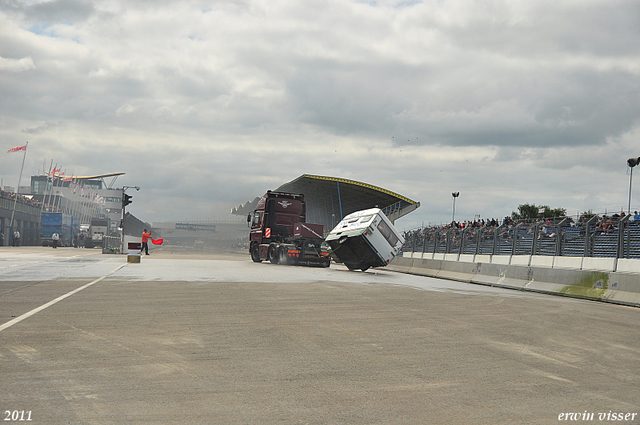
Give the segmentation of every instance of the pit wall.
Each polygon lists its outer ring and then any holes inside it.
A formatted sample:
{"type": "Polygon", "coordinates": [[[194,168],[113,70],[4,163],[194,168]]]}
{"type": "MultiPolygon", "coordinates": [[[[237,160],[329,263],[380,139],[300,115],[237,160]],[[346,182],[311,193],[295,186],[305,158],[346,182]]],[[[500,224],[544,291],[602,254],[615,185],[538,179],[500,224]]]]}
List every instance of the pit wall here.
{"type": "Polygon", "coordinates": [[[400,272],[459,281],[463,282],[582,298],[640,307],[640,260],[607,258],[535,256],[513,256],[458,254],[438,254],[407,253],[402,257],[395,257],[387,268],[400,272]]]}

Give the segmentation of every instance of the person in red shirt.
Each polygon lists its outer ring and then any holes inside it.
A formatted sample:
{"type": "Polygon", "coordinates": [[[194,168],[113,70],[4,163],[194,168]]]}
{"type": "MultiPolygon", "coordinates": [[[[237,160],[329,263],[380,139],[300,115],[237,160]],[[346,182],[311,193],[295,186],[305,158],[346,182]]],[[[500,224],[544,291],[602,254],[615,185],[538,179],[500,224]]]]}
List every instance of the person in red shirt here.
{"type": "Polygon", "coordinates": [[[145,228],[142,234],[142,244],[141,255],[143,250],[144,250],[146,255],[149,255],[148,246],[148,242],[151,237],[151,232],[147,232],[147,228],[146,230],[145,228]]]}

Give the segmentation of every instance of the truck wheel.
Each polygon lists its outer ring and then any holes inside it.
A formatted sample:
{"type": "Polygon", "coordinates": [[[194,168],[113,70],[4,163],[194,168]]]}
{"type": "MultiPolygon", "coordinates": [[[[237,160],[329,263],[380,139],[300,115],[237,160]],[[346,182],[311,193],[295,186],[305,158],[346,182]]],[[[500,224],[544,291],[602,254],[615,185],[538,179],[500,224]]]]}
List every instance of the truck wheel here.
{"type": "Polygon", "coordinates": [[[331,263],[331,260],[329,260],[324,262],[323,261],[322,266],[326,268],[330,267],[331,263]]]}
{"type": "Polygon", "coordinates": [[[259,248],[258,244],[254,244],[251,249],[250,254],[251,252],[251,257],[253,261],[259,263],[262,261],[259,256],[259,248]]]}
{"type": "Polygon", "coordinates": [[[283,265],[285,265],[289,264],[289,260],[287,256],[286,249],[283,247],[281,247],[278,252],[279,256],[279,263],[283,265]]]}
{"type": "Polygon", "coordinates": [[[363,272],[364,272],[370,268],[370,266],[364,266],[366,267],[362,267],[361,270],[363,272]]]}
{"type": "Polygon", "coordinates": [[[277,264],[279,263],[278,252],[277,248],[274,244],[269,247],[268,254],[268,260],[273,264],[277,264]]]}

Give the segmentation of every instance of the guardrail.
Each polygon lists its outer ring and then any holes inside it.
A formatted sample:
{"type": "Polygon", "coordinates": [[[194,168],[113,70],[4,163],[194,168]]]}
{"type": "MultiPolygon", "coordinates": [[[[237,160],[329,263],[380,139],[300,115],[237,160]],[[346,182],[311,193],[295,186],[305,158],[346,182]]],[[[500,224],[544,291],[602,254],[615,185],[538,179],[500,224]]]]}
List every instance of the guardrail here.
{"type": "Polygon", "coordinates": [[[405,233],[406,241],[402,252],[421,253],[512,255],[592,257],[640,258],[640,223],[630,221],[630,216],[616,219],[610,218],[598,221],[598,216],[575,225],[569,217],[553,223],[547,220],[529,223],[505,224],[497,226],[469,227],[462,229],[455,227],[439,227],[414,230],[405,233]]]}

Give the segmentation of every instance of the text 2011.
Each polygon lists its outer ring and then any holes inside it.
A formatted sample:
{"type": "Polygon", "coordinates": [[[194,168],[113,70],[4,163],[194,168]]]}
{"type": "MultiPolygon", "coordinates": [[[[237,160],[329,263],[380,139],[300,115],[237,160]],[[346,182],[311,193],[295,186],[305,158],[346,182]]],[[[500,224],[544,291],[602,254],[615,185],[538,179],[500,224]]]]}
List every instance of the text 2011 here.
{"type": "Polygon", "coordinates": [[[32,421],[31,416],[32,411],[24,411],[26,410],[19,411],[17,410],[11,411],[8,410],[4,412],[4,421],[32,421]]]}

